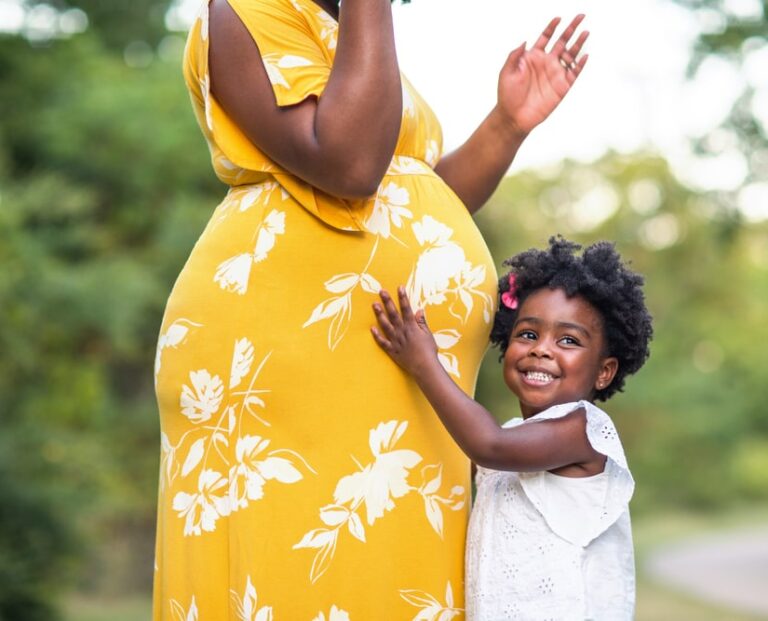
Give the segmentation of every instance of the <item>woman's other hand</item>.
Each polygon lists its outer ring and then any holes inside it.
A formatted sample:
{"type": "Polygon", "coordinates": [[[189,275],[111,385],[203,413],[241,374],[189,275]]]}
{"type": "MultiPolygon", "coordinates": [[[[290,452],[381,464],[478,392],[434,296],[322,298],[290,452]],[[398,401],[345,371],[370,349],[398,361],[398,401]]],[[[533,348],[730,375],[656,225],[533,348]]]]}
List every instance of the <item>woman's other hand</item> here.
{"type": "Polygon", "coordinates": [[[525,136],[549,116],[566,95],[586,64],[587,54],[579,58],[580,51],[589,35],[588,31],[581,32],[572,46],[567,46],[584,17],[581,13],[573,19],[549,51],[546,50],[561,19],[555,17],[547,26],[531,49],[525,50],[525,43],[511,52],[500,74],[498,88],[498,99],[496,110],[516,130],[525,136]]]}
{"type": "Polygon", "coordinates": [[[431,332],[427,325],[423,310],[418,310],[414,313],[404,289],[399,287],[398,292],[400,311],[397,307],[388,292],[384,290],[380,291],[381,303],[374,303],[373,307],[379,326],[371,328],[373,336],[379,346],[400,366],[409,373],[416,376],[433,364],[439,364],[437,357],[438,348],[431,332]]]}

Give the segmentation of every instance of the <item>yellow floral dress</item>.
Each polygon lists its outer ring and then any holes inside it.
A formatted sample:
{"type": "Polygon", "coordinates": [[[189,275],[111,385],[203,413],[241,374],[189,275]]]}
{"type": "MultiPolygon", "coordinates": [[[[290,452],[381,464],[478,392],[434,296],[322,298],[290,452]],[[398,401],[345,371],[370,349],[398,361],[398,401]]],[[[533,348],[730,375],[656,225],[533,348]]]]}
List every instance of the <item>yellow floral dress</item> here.
{"type": "MultiPolygon", "coordinates": [[[[433,171],[441,149],[440,125],[418,93],[403,79],[403,121],[395,156],[375,196],[363,201],[344,201],[320,192],[271,161],[245,137],[210,94],[208,68],[208,9],[205,3],[189,34],[183,70],[198,121],[210,147],[215,174],[230,187],[198,240],[170,295],[160,332],[154,369],[161,423],[161,464],[154,591],[154,620],[357,621],[463,618],[463,555],[469,496],[469,465],[414,384],[375,344],[368,329],[375,322],[371,307],[380,289],[405,285],[414,305],[424,308],[439,345],[439,359],[460,386],[472,395],[495,307],[496,274],[485,243],[461,201],[433,171]]],[[[228,0],[259,47],[278,105],[292,105],[310,96],[321,97],[335,56],[337,22],[310,0],[228,0]]]]}

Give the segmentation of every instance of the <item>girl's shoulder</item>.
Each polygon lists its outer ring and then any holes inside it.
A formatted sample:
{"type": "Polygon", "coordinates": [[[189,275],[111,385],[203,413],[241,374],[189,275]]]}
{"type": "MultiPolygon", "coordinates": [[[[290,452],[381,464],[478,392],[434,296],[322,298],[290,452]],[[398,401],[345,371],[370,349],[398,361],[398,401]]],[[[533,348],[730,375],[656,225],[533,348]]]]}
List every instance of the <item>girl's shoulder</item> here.
{"type": "MultiPolygon", "coordinates": [[[[509,484],[517,486],[541,515],[551,530],[563,538],[575,544],[584,546],[607,529],[628,511],[628,505],[634,491],[634,481],[628,467],[623,447],[612,420],[602,409],[587,401],[579,401],[554,406],[528,419],[515,418],[508,421],[502,426],[508,428],[563,417],[579,409],[584,409],[586,416],[586,431],[589,442],[597,451],[607,457],[604,472],[595,476],[582,479],[557,476],[545,471],[522,473],[488,471],[478,467],[477,488],[498,476],[510,478],[509,484]],[[579,514],[579,519],[572,519],[575,514],[579,514]]],[[[505,490],[505,486],[491,485],[496,488],[505,490]]]]}

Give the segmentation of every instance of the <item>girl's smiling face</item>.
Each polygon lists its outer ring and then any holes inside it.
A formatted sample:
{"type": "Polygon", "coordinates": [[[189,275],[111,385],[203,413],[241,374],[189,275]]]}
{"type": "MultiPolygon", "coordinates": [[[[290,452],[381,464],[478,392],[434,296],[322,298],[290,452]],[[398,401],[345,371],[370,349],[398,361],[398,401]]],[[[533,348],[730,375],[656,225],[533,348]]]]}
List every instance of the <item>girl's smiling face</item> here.
{"type": "Polygon", "coordinates": [[[606,355],[607,349],[602,317],[598,311],[581,296],[568,297],[562,289],[543,288],[534,292],[527,297],[520,308],[504,356],[504,380],[519,400],[523,417],[528,418],[554,405],[586,399],[591,400],[597,390],[609,386],[618,368],[617,358],[606,355]]]}

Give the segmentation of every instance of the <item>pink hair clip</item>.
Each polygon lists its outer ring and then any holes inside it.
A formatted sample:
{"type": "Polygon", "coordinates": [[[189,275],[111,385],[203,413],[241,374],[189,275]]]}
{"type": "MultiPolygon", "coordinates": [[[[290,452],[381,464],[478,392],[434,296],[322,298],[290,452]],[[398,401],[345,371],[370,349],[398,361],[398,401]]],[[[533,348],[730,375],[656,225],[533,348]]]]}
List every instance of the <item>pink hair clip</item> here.
{"type": "Polygon", "coordinates": [[[508,278],[509,290],[501,294],[501,302],[508,308],[513,310],[518,308],[518,304],[516,282],[516,277],[514,273],[510,273],[508,278]]]}

